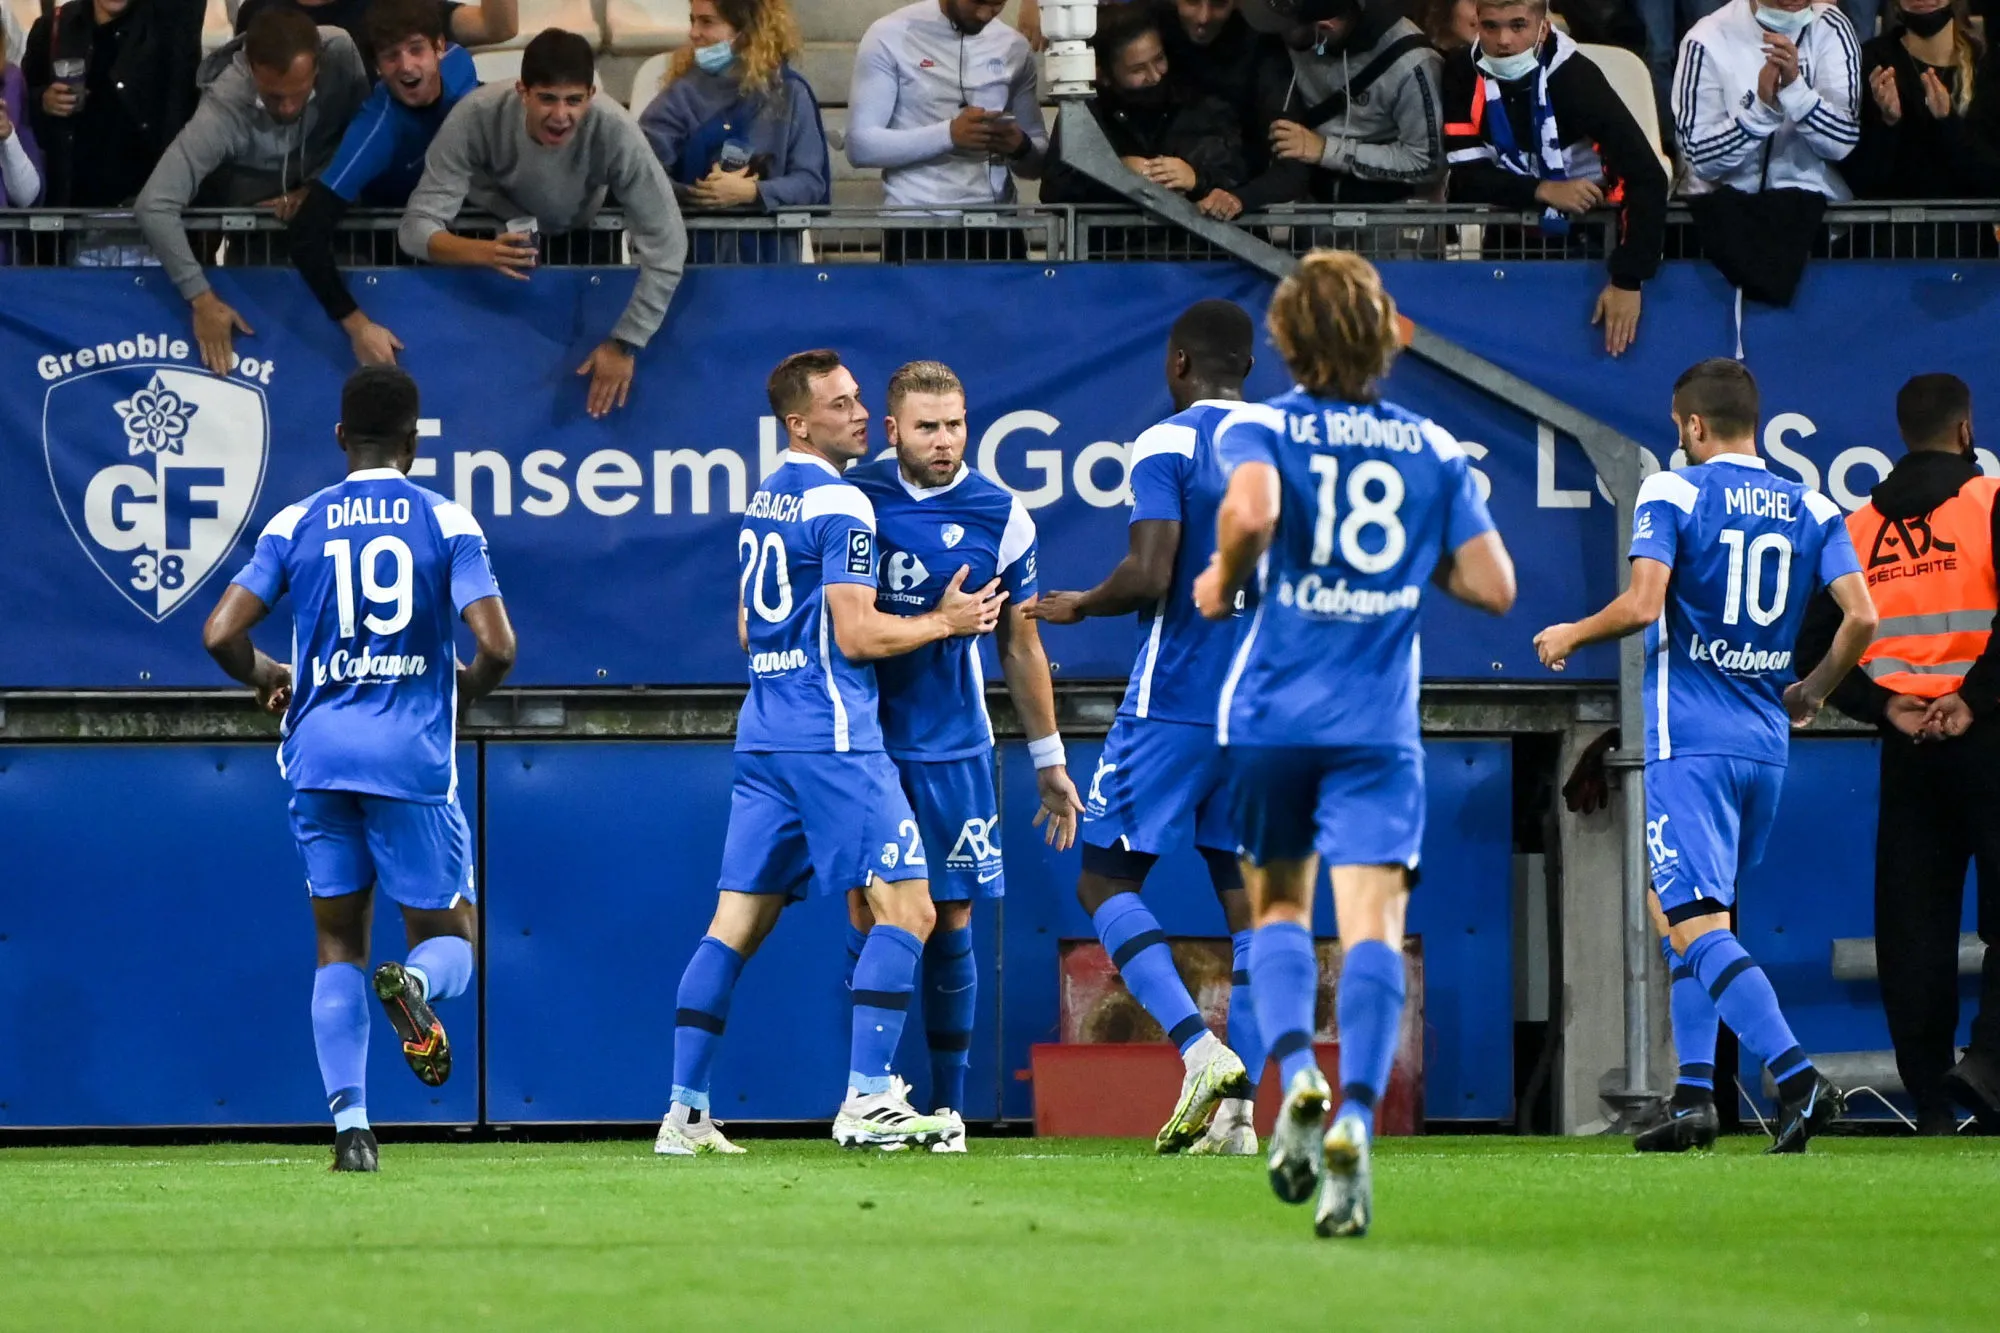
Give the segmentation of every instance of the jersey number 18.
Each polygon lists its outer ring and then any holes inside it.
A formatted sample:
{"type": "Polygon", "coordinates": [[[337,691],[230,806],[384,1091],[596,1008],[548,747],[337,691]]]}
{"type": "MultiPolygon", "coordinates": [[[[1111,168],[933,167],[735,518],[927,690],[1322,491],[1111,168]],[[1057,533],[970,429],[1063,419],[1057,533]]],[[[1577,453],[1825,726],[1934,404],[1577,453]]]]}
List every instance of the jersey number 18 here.
{"type": "Polygon", "coordinates": [[[1401,473],[1385,460],[1371,459],[1358,464],[1349,474],[1346,487],[1346,517],[1339,519],[1336,486],[1342,462],[1337,456],[1318,454],[1309,457],[1309,467],[1318,480],[1317,505],[1310,560],[1317,567],[1332,563],[1337,539],[1341,561],[1361,574],[1376,574],[1392,568],[1404,553],[1407,537],[1398,512],[1407,490],[1401,473]],[[1362,544],[1361,534],[1370,527],[1382,529],[1381,549],[1370,553],[1362,544]],[[1382,494],[1371,498],[1370,486],[1379,482],[1382,494]]]}

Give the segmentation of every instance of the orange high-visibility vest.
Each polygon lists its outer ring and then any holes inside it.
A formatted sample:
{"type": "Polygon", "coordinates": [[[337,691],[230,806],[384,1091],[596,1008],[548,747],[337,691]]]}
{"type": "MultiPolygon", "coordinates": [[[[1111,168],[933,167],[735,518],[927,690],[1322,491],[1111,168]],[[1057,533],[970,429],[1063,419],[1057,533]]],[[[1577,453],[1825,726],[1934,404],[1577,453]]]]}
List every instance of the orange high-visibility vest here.
{"type": "Polygon", "coordinates": [[[1887,520],[1871,503],[1849,515],[1847,524],[1879,617],[1878,636],[1863,654],[1861,665],[1872,680],[1896,693],[1934,699],[1958,690],[1966,673],[1987,646],[2000,597],[1993,560],[1992,535],[1993,512],[2000,479],[1981,477],[1969,481],[1958,493],[1925,516],[1887,520]]]}

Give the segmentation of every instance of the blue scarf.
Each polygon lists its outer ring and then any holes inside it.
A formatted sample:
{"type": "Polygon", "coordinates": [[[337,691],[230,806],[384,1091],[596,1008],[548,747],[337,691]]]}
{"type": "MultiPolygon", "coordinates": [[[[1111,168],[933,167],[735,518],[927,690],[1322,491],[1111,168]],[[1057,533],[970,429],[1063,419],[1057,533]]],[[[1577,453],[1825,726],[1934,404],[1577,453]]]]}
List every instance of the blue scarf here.
{"type": "MultiPolygon", "coordinates": [[[[1501,96],[1501,81],[1481,70],[1480,79],[1485,101],[1486,133],[1501,166],[1517,174],[1541,180],[1569,180],[1569,156],[1560,143],[1549,99],[1548,82],[1551,68],[1571,53],[1563,49],[1569,39],[1558,31],[1552,58],[1539,59],[1531,91],[1532,120],[1538,152],[1533,158],[1520,149],[1501,96]]],[[[1568,217],[1554,208],[1546,208],[1539,228],[1546,234],[1565,237],[1571,228],[1568,217]]]]}

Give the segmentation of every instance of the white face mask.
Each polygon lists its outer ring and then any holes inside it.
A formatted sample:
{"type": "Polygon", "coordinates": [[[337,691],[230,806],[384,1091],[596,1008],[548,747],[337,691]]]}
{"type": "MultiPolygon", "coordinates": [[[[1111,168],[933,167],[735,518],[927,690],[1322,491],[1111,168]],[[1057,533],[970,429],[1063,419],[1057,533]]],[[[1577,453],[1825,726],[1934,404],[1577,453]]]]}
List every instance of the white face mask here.
{"type": "Polygon", "coordinates": [[[1796,11],[1788,11],[1760,4],[1755,7],[1755,15],[1759,24],[1766,29],[1795,40],[1815,19],[1815,12],[1810,6],[1796,11]]]}
{"type": "Polygon", "coordinates": [[[1476,58],[1477,66],[1491,76],[1502,81],[1509,81],[1525,77],[1536,68],[1538,57],[1538,44],[1513,55],[1505,56],[1491,56],[1481,51],[1476,58]]]}

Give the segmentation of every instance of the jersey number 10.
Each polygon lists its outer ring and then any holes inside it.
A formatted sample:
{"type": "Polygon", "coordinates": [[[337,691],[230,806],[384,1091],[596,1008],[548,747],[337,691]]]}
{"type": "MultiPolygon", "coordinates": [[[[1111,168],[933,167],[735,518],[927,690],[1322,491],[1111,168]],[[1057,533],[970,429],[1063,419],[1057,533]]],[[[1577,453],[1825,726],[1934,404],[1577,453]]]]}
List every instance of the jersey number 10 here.
{"type": "Polygon", "coordinates": [[[1374,458],[1358,464],[1349,474],[1346,489],[1347,516],[1339,520],[1336,485],[1342,460],[1329,454],[1311,455],[1308,466],[1319,481],[1310,560],[1316,567],[1331,564],[1337,539],[1342,562],[1361,574],[1377,574],[1392,568],[1403,554],[1408,540],[1398,512],[1407,490],[1401,473],[1388,462],[1374,458]],[[1361,533],[1372,526],[1383,532],[1381,548],[1371,553],[1362,546],[1361,533]],[[1381,485],[1380,497],[1371,497],[1368,490],[1375,482],[1381,485]]]}
{"type": "MultiPolygon", "coordinates": [[[[368,542],[361,550],[359,559],[361,596],[370,604],[393,607],[389,615],[367,614],[361,623],[371,632],[382,635],[396,634],[410,623],[413,613],[413,556],[408,544],[398,536],[382,535],[368,542]],[[390,581],[384,585],[379,579],[381,557],[388,556],[393,567],[390,581]]],[[[353,638],[356,634],[355,576],[349,538],[327,540],[322,553],[333,562],[340,637],[353,638]]]]}
{"type": "Polygon", "coordinates": [[[1723,529],[1717,537],[1728,549],[1729,559],[1723,623],[1729,625],[1740,624],[1741,613],[1747,609],[1750,619],[1759,626],[1769,626],[1784,614],[1788,598],[1793,549],[1788,538],[1780,533],[1765,533],[1746,544],[1746,533],[1739,529],[1723,529]],[[1766,604],[1762,598],[1766,557],[1777,555],[1777,570],[1772,599],[1766,604]]]}

